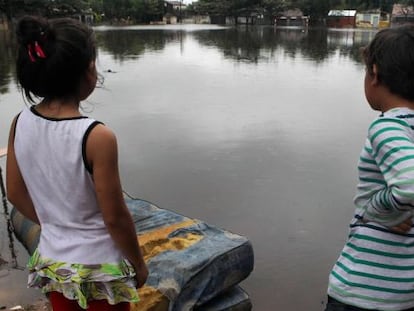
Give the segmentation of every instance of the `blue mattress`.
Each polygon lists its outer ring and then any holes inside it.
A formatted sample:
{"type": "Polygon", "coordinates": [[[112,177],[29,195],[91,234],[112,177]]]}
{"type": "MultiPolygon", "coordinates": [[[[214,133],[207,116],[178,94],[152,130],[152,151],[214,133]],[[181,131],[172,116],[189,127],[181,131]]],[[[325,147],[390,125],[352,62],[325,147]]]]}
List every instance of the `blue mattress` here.
{"type": "MultiPolygon", "coordinates": [[[[144,200],[126,198],[126,203],[131,213],[138,233],[138,237],[150,272],[148,279],[144,287],[138,290],[142,301],[131,306],[131,310],[184,311],[182,310],[225,311],[251,310],[251,303],[247,294],[240,288],[239,283],[250,275],[253,269],[254,259],[253,249],[249,240],[245,237],[216,227],[199,220],[189,218],[169,210],[160,208],[144,200]]],[[[36,249],[41,228],[22,216],[17,210],[13,209],[11,215],[16,237],[23,244],[30,254],[36,249]]]]}

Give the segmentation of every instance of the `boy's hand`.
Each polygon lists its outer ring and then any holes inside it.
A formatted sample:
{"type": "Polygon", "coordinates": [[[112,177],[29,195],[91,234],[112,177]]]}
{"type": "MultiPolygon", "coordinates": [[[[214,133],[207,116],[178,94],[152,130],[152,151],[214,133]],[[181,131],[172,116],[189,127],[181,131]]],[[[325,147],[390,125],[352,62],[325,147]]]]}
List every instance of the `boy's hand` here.
{"type": "Polygon", "coordinates": [[[390,228],[391,231],[398,233],[402,233],[402,234],[406,233],[412,228],[413,222],[411,217],[410,217],[403,222],[395,226],[391,227],[390,228]]]}

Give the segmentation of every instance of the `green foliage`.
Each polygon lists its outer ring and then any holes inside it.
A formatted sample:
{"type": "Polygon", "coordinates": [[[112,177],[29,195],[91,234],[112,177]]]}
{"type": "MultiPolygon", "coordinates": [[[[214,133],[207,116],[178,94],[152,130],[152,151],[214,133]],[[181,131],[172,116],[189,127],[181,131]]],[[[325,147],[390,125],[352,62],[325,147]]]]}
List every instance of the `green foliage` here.
{"type": "Polygon", "coordinates": [[[98,14],[102,14],[104,12],[103,7],[103,0],[90,0],[88,4],[89,4],[89,6],[92,10],[94,12],[98,14]]]}
{"type": "Polygon", "coordinates": [[[19,16],[23,14],[38,14],[48,16],[66,16],[71,14],[78,13],[90,7],[91,0],[0,0],[0,13],[4,13],[10,18],[14,16],[19,16]]]}
{"type": "Polygon", "coordinates": [[[161,20],[164,13],[164,2],[159,0],[148,0],[144,1],[145,5],[145,11],[146,15],[148,15],[150,19],[155,20],[161,20]]]}
{"type": "Polygon", "coordinates": [[[103,0],[103,11],[106,17],[110,19],[114,18],[119,19],[123,18],[132,19],[139,22],[147,22],[151,20],[160,20],[164,14],[165,10],[164,1],[160,0],[103,0]]]}
{"type": "Polygon", "coordinates": [[[310,16],[314,19],[319,19],[325,17],[331,8],[332,8],[329,0],[303,0],[302,3],[302,10],[304,14],[310,16]]]}
{"type": "Polygon", "coordinates": [[[193,4],[195,11],[204,14],[212,14],[235,15],[242,9],[249,9],[260,8],[264,9],[267,14],[274,16],[288,9],[299,8],[307,15],[311,15],[311,19],[318,19],[326,16],[326,15],[330,9],[353,9],[360,10],[379,9],[390,12],[393,4],[398,2],[405,3],[414,4],[414,0],[403,0],[399,1],[389,0],[262,0],[256,1],[242,0],[236,1],[238,0],[199,0],[193,4]]]}
{"type": "Polygon", "coordinates": [[[89,3],[85,0],[86,1],[80,0],[55,0],[53,1],[41,1],[48,3],[46,4],[47,12],[47,16],[67,16],[73,14],[79,13],[85,10],[89,7],[89,3]]]}
{"type": "Polygon", "coordinates": [[[273,0],[262,0],[261,2],[263,7],[268,13],[269,14],[273,16],[277,15],[277,13],[284,11],[289,8],[289,7],[291,3],[287,1],[273,0]]]}
{"type": "Polygon", "coordinates": [[[0,0],[0,13],[2,13],[6,15],[9,20],[11,20],[12,15],[11,8],[11,1],[13,0],[0,0]]]}
{"type": "Polygon", "coordinates": [[[103,7],[105,15],[109,18],[117,18],[126,17],[129,15],[130,11],[130,6],[131,4],[129,0],[103,0],[103,7]]]}
{"type": "Polygon", "coordinates": [[[230,2],[227,0],[199,0],[196,4],[197,10],[199,13],[204,14],[218,15],[222,15],[229,11],[230,9],[230,2]]]}
{"type": "MultiPolygon", "coordinates": [[[[11,18],[26,13],[36,13],[51,17],[56,16],[65,16],[85,11],[85,10],[92,9],[96,16],[103,17],[107,19],[126,19],[138,22],[148,22],[152,20],[160,20],[165,13],[167,8],[163,0],[0,0],[0,12],[11,18]]],[[[323,18],[330,9],[349,9],[364,10],[381,8],[381,10],[390,12],[393,4],[397,2],[409,6],[414,6],[414,0],[301,0],[198,0],[189,5],[188,12],[195,14],[203,14],[223,16],[231,16],[236,17],[247,12],[263,12],[267,15],[274,16],[288,9],[298,8],[313,19],[323,18]]]]}

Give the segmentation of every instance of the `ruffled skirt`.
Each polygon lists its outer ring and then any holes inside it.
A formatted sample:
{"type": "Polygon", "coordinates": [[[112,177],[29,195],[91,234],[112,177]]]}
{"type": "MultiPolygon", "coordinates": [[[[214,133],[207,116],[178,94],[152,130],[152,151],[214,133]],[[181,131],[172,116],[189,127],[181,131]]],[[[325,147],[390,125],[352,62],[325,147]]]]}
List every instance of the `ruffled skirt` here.
{"type": "Polygon", "coordinates": [[[41,256],[38,250],[35,250],[28,263],[29,272],[28,283],[28,287],[34,287],[41,288],[44,294],[53,291],[61,292],[67,299],[76,300],[81,308],[86,309],[90,300],[107,300],[109,304],[116,304],[122,302],[138,302],[139,300],[135,284],[135,272],[132,266],[125,260],[119,263],[108,263],[92,265],[76,264],[70,264],[63,262],[58,262],[41,256]]]}

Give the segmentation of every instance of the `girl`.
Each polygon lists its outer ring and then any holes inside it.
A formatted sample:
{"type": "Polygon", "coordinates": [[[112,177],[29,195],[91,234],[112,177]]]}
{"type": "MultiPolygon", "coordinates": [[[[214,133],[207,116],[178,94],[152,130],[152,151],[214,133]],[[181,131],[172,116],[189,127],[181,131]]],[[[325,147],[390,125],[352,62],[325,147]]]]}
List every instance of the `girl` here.
{"type": "Polygon", "coordinates": [[[101,123],[82,115],[79,109],[80,102],[88,97],[94,90],[98,78],[95,65],[96,49],[92,30],[74,19],[57,19],[49,21],[40,17],[24,17],[17,24],[18,53],[16,67],[17,77],[27,99],[34,104],[24,110],[13,120],[9,137],[6,180],[8,199],[21,213],[41,226],[41,234],[38,247],[29,260],[29,287],[40,287],[48,296],[54,310],[129,310],[129,302],[138,302],[137,289],[145,283],[148,272],[139,247],[133,222],[123,198],[118,168],[116,137],[110,129],[101,123]]]}

